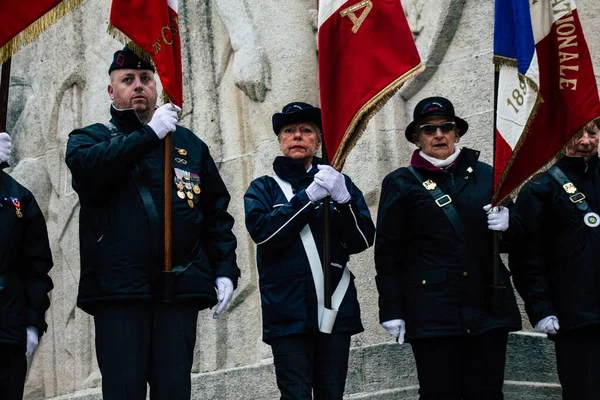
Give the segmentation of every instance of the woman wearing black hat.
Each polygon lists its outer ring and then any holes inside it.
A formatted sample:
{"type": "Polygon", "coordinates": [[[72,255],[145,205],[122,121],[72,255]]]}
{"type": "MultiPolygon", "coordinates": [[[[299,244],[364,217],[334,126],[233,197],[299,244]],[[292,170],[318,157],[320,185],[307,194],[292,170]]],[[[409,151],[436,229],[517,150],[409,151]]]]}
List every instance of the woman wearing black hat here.
{"type": "Polygon", "coordinates": [[[353,277],[346,265],[350,255],[361,252],[372,245],[375,231],[370,214],[361,192],[348,177],[325,165],[315,155],[322,142],[320,109],[305,103],[296,102],[287,105],[273,116],[273,129],[278,138],[283,155],[274,159],[274,176],[263,176],[253,181],[245,194],[246,227],[256,244],[263,319],[263,340],[272,347],[278,386],[281,392],[281,399],[312,399],[313,391],[315,399],[342,400],[347,370],[351,335],[363,331],[353,277]],[[321,267],[324,222],[322,199],[330,195],[332,199],[331,212],[331,255],[333,296],[332,311],[324,308],[323,274],[321,267]]]}
{"type": "Polygon", "coordinates": [[[418,103],[414,112],[414,121],[406,128],[406,138],[417,146],[408,168],[399,168],[384,179],[378,214],[375,259],[377,274],[376,281],[379,293],[380,319],[384,328],[401,343],[405,341],[411,344],[417,367],[421,399],[445,399],[494,400],[503,398],[502,390],[508,332],[521,329],[521,320],[507,270],[502,266],[503,284],[507,286],[501,313],[491,312],[489,287],[492,273],[492,230],[506,231],[509,225],[508,208],[490,208],[493,186],[492,167],[477,160],[480,152],[458,146],[460,139],[468,130],[468,123],[455,115],[453,105],[446,98],[432,97],[418,103]]]}

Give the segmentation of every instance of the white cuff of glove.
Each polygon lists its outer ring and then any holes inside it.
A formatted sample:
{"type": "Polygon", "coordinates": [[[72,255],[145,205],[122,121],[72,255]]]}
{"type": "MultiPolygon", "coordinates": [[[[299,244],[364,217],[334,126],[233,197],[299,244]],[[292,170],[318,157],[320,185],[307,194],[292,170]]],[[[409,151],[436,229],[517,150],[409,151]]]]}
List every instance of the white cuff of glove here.
{"type": "Polygon", "coordinates": [[[318,165],[319,172],[315,175],[314,180],[328,190],[333,200],[338,203],[341,204],[347,203],[351,197],[347,188],[344,176],[332,167],[328,165],[318,165]]]}
{"type": "Polygon", "coordinates": [[[39,340],[38,329],[32,326],[28,326],[26,329],[26,356],[31,356],[35,351],[38,346],[39,342],[39,340]]]}
{"type": "Polygon", "coordinates": [[[234,290],[233,283],[230,278],[226,277],[217,277],[215,283],[217,287],[217,296],[219,302],[213,316],[214,319],[217,319],[227,307],[231,300],[232,299],[234,290]]]}
{"type": "Polygon", "coordinates": [[[11,147],[11,140],[9,135],[5,132],[0,132],[0,163],[3,163],[8,161],[10,155],[11,147]]]}
{"type": "Polygon", "coordinates": [[[406,330],[405,327],[405,321],[401,319],[396,319],[387,321],[381,323],[382,327],[393,337],[396,339],[399,344],[403,344],[406,330]]]}
{"type": "Polygon", "coordinates": [[[316,203],[324,198],[329,195],[329,193],[326,188],[325,188],[317,182],[313,182],[306,188],[306,193],[309,199],[312,203],[316,203]]]}
{"type": "Polygon", "coordinates": [[[506,231],[509,226],[509,211],[507,207],[500,206],[492,207],[490,203],[482,208],[487,212],[488,225],[488,229],[495,231],[506,231]]]}
{"type": "Polygon", "coordinates": [[[560,328],[558,320],[556,316],[552,315],[544,318],[536,323],[535,327],[535,331],[540,333],[553,334],[557,334],[560,328]]]}

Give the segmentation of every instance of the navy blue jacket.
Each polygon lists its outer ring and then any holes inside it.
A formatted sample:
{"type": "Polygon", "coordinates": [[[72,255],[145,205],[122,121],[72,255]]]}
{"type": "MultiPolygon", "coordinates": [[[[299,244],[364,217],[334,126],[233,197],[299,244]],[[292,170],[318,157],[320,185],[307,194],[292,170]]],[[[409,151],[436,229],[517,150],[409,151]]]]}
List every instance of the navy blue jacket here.
{"type": "Polygon", "coordinates": [[[50,305],[48,294],[53,287],[49,272],[53,265],[46,226],[44,217],[32,193],[4,172],[0,171],[2,182],[0,189],[0,344],[20,347],[24,353],[26,342],[26,327],[31,326],[36,327],[40,336],[46,331],[45,313],[50,305]]]}
{"type": "MultiPolygon", "coordinates": [[[[113,130],[103,124],[96,124],[74,131],[70,134],[67,146],[66,162],[72,173],[74,188],[80,199],[80,236],[81,274],[78,297],[78,306],[90,314],[98,304],[115,301],[137,301],[160,300],[162,279],[159,274],[163,267],[163,205],[164,146],[149,126],[142,124],[134,110],[119,111],[111,107],[113,130]]],[[[235,258],[236,239],[232,232],[234,220],[227,210],[230,197],[206,145],[189,130],[179,126],[173,134],[172,167],[199,174],[201,191],[198,203],[191,209],[186,200],[179,199],[174,181],[171,188],[172,204],[172,262],[177,276],[175,286],[176,300],[191,302],[201,309],[216,304],[215,276],[229,277],[236,286],[239,273],[235,258]]]]}
{"type": "MultiPolygon", "coordinates": [[[[288,202],[276,181],[271,176],[264,176],[253,180],[244,197],[247,229],[257,246],[257,256],[263,320],[263,340],[268,343],[271,338],[295,334],[314,334],[318,333],[317,314],[317,298],[309,263],[299,233],[308,222],[322,260],[323,228],[322,203],[312,205],[304,189],[313,181],[319,160],[315,158],[313,168],[307,173],[303,164],[284,157],[278,157],[273,164],[276,175],[291,184],[295,196],[288,202]]],[[[349,177],[345,176],[347,187],[352,199],[346,204],[331,203],[331,243],[332,283],[334,290],[341,278],[343,269],[349,260],[349,255],[361,252],[372,245],[375,231],[368,208],[360,191],[352,182],[349,177]]],[[[339,309],[333,332],[359,333],[363,330],[353,275],[351,283],[339,309]]]]}
{"type": "MultiPolygon", "coordinates": [[[[519,194],[515,206],[515,215],[521,222],[523,234],[510,258],[517,289],[524,300],[530,321],[534,325],[545,317],[556,314],[560,325],[559,334],[590,325],[600,324],[600,227],[592,228],[583,223],[586,212],[581,211],[570,201],[569,196],[562,187],[547,171],[533,178],[519,194]]],[[[586,163],[582,157],[565,157],[556,163],[569,179],[585,196],[591,212],[600,213],[600,164],[598,156],[594,156],[586,163]]]]}
{"type": "Polygon", "coordinates": [[[489,314],[489,305],[493,255],[492,250],[492,233],[487,226],[487,216],[482,206],[490,203],[493,186],[492,167],[478,161],[479,152],[464,148],[455,163],[446,170],[434,167],[415,152],[411,164],[426,179],[431,179],[449,196],[467,231],[466,243],[457,234],[445,213],[435,202],[432,196],[407,168],[401,168],[391,173],[384,179],[379,206],[375,249],[376,279],[379,295],[380,322],[403,318],[406,323],[406,340],[447,336],[472,335],[498,328],[517,330],[521,328],[521,320],[507,269],[502,267],[503,281],[508,287],[504,301],[503,313],[496,315],[489,314]]]}

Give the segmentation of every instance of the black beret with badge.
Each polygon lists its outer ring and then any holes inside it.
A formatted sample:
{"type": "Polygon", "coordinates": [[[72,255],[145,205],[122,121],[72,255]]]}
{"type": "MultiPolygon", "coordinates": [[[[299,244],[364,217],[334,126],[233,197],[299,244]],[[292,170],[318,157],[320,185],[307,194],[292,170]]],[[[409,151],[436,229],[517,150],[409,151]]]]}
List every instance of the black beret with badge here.
{"type": "Polygon", "coordinates": [[[109,76],[112,71],[120,69],[149,70],[151,70],[154,74],[155,70],[153,65],[149,62],[142,59],[132,50],[126,45],[122,50],[119,50],[114,53],[113,61],[110,66],[108,72],[109,76]]]}

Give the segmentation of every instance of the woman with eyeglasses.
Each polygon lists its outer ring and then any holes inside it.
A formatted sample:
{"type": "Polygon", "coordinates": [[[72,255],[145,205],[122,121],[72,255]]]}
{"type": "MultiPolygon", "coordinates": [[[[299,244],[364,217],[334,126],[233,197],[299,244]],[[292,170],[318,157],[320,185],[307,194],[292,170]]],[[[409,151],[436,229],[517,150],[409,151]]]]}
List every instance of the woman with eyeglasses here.
{"type": "Polygon", "coordinates": [[[347,267],[349,256],[363,251],[373,244],[375,229],[367,206],[361,192],[348,177],[325,165],[315,156],[322,142],[320,109],[305,103],[295,102],[285,106],[281,112],[273,115],[273,128],[283,155],[274,159],[272,176],[262,176],[252,182],[244,197],[246,226],[257,247],[257,261],[262,310],[263,340],[272,347],[278,388],[282,399],[307,400],[313,399],[342,400],[347,372],[351,335],[363,331],[354,278],[347,267]],[[332,309],[324,309],[324,280],[321,263],[323,251],[323,198],[331,195],[330,218],[331,233],[332,309]]]}
{"type": "Polygon", "coordinates": [[[420,386],[420,400],[445,399],[494,400],[503,398],[502,390],[508,332],[521,329],[521,319],[507,269],[502,266],[503,282],[506,287],[500,312],[490,309],[493,255],[493,231],[506,231],[509,227],[509,212],[507,208],[489,206],[493,190],[493,172],[490,166],[478,160],[480,152],[457,145],[468,129],[468,123],[455,115],[453,104],[443,97],[430,97],[419,102],[414,111],[414,119],[405,130],[406,139],[419,147],[413,154],[409,167],[397,169],[384,178],[378,212],[375,257],[381,324],[400,343],[410,343],[414,354],[420,386]]]}

